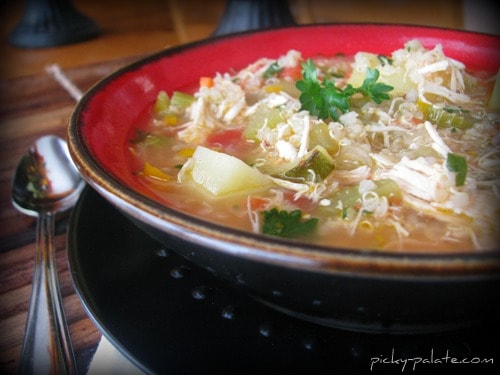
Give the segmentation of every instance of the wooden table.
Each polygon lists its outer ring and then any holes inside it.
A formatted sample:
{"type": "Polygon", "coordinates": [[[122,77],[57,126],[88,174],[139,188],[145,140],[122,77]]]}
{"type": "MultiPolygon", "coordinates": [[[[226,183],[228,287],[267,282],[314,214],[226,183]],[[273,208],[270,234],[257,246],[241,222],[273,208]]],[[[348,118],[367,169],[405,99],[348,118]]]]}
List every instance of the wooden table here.
{"type": "MultiPolygon", "coordinates": [[[[36,75],[12,79],[0,82],[0,113],[2,131],[0,138],[0,306],[0,374],[13,373],[17,365],[23,337],[31,288],[32,274],[34,262],[36,219],[21,214],[15,210],[10,201],[10,194],[12,174],[19,159],[37,137],[46,134],[55,134],[65,138],[67,127],[75,102],[61,86],[48,73],[41,73],[36,75]]],[[[74,289],[68,267],[66,251],[66,232],[68,217],[58,220],[57,235],[55,239],[57,263],[64,306],[76,355],[76,359],[81,373],[85,372],[101,335],[86,314],[74,289]]],[[[138,56],[87,65],[65,71],[66,75],[82,90],[86,90],[99,79],[125,64],[137,60],[138,56]]]]}

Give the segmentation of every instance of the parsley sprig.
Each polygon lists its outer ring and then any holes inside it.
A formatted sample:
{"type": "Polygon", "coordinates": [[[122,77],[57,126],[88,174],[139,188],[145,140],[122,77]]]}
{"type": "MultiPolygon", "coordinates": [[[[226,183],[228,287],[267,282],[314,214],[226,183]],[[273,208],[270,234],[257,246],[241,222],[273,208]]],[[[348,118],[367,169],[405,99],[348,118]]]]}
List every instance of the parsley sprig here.
{"type": "Polygon", "coordinates": [[[263,211],[264,218],[262,232],[265,234],[289,238],[294,238],[306,235],[314,231],[318,222],[318,218],[303,219],[301,211],[297,209],[289,212],[284,210],[279,211],[276,207],[267,211],[263,211]]]}
{"type": "Polygon", "coordinates": [[[350,98],[357,93],[369,98],[378,104],[391,97],[386,93],[392,91],[393,87],[377,81],[381,73],[376,69],[367,68],[366,77],[362,85],[356,88],[349,84],[343,89],[336,87],[333,81],[327,80],[319,81],[316,66],[312,60],[308,59],[305,63],[302,63],[302,72],[303,80],[296,81],[296,86],[301,92],[299,99],[301,103],[301,109],[309,111],[310,114],[324,120],[330,118],[338,122],[340,115],[350,110],[350,98]]]}
{"type": "Polygon", "coordinates": [[[468,168],[467,167],[467,163],[466,159],[462,156],[450,153],[448,153],[446,163],[447,169],[452,172],[456,172],[455,181],[455,186],[462,186],[465,184],[467,173],[468,168]]]}

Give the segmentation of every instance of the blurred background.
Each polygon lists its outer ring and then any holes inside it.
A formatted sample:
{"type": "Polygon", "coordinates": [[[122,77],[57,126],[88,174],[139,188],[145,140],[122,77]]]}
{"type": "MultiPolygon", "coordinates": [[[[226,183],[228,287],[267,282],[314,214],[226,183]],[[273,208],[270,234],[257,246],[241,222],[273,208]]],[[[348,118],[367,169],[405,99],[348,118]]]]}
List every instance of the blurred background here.
{"type": "MultiPolygon", "coordinates": [[[[64,69],[81,65],[132,56],[141,56],[168,47],[209,37],[214,33],[226,9],[228,0],[71,0],[72,5],[80,12],[94,21],[101,31],[98,36],[88,40],[59,46],[39,48],[23,48],[12,45],[8,39],[9,35],[22,18],[26,8],[26,3],[35,2],[40,0],[2,0],[0,16],[1,39],[0,52],[1,57],[0,76],[4,79],[41,73],[46,65],[56,63],[64,69]]],[[[288,0],[289,8],[297,24],[331,22],[381,22],[425,25],[485,32],[498,34],[498,23],[492,2],[477,0],[336,0],[288,0]]],[[[67,0],[54,0],[58,2],[67,0]]]]}

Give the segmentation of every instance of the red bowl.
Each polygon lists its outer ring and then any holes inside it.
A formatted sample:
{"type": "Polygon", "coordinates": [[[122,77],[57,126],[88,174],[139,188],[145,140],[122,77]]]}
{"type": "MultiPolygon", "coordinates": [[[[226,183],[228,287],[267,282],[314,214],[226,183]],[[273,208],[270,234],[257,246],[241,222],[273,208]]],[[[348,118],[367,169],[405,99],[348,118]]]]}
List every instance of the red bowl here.
{"type": "Polygon", "coordinates": [[[144,230],[180,254],[268,304],[288,313],[323,324],[358,330],[403,332],[447,329],[467,325],[498,314],[498,304],[495,292],[499,286],[500,257],[498,252],[470,254],[399,254],[377,251],[328,248],[261,236],[223,227],[178,211],[161,203],[134,178],[127,163],[126,138],[131,127],[148,120],[147,113],[159,90],[188,91],[197,87],[199,77],[241,68],[261,57],[276,58],[291,49],[299,50],[305,58],[319,53],[331,55],[341,52],[350,55],[362,50],[387,55],[411,39],[418,39],[428,48],[440,43],[447,55],[463,62],[471,69],[496,72],[500,65],[499,37],[490,35],[445,29],[399,25],[359,24],[328,24],[303,26],[236,34],[202,41],[162,51],[117,71],[91,88],[75,109],[68,131],[68,141],[71,155],[86,181],[98,192],[144,230]]]}

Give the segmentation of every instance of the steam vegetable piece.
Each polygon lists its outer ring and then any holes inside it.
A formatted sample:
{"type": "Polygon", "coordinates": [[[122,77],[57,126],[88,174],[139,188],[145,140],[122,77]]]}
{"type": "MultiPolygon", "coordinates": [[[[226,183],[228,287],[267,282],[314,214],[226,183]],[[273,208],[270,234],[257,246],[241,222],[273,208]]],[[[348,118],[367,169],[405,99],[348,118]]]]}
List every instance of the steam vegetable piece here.
{"type": "Polygon", "coordinates": [[[497,74],[495,83],[492,94],[488,103],[488,107],[493,110],[498,111],[500,111],[500,69],[497,74]]]}
{"type": "Polygon", "coordinates": [[[474,120],[471,113],[459,107],[454,107],[443,105],[444,106],[433,105],[419,101],[417,104],[427,119],[441,128],[452,127],[460,129],[467,129],[472,127],[474,123],[474,120]]]}
{"type": "Polygon", "coordinates": [[[294,181],[302,182],[306,181],[313,182],[317,182],[324,179],[334,170],[335,166],[333,158],[329,154],[324,147],[318,145],[304,156],[296,166],[287,171],[279,175],[283,178],[294,181]]]}
{"type": "Polygon", "coordinates": [[[180,109],[183,109],[187,107],[195,100],[194,96],[189,94],[178,91],[174,91],[171,98],[170,103],[171,105],[180,109]]]}
{"type": "Polygon", "coordinates": [[[242,191],[255,189],[269,185],[270,180],[258,170],[249,166],[239,159],[230,155],[212,150],[202,146],[197,146],[191,160],[192,164],[191,174],[194,181],[215,196],[221,196],[242,191]]]}
{"type": "Polygon", "coordinates": [[[156,103],[155,101],[154,111],[155,113],[160,115],[165,114],[168,112],[170,104],[170,99],[168,95],[165,91],[160,91],[157,96],[156,103]]]}
{"type": "Polygon", "coordinates": [[[280,111],[279,108],[271,108],[264,104],[259,105],[255,112],[249,116],[248,120],[248,124],[244,132],[245,138],[253,140],[257,140],[257,135],[260,130],[265,127],[272,129],[276,127],[280,123],[285,121],[285,120],[280,111]]]}
{"type": "MultiPolygon", "coordinates": [[[[342,210],[351,207],[355,207],[361,203],[362,195],[359,190],[359,185],[346,188],[335,193],[331,198],[331,204],[329,207],[335,210],[342,210]]],[[[391,202],[400,201],[402,198],[402,194],[398,184],[394,181],[390,179],[382,179],[380,180],[373,181],[376,186],[371,190],[381,196],[385,196],[391,202]]]]}
{"type": "Polygon", "coordinates": [[[330,136],[328,126],[324,122],[320,122],[313,127],[310,132],[310,143],[313,145],[319,145],[325,148],[328,153],[332,156],[336,156],[339,151],[340,147],[338,141],[330,136]]]}

